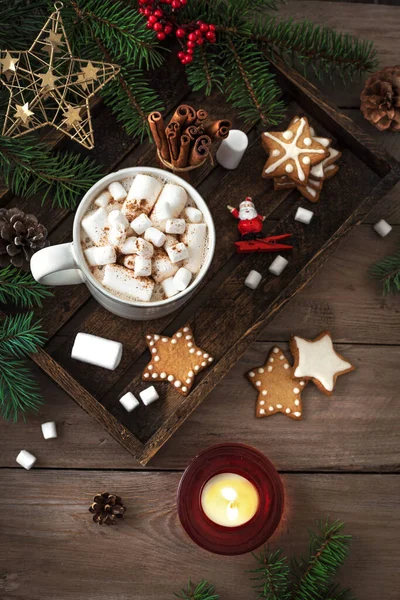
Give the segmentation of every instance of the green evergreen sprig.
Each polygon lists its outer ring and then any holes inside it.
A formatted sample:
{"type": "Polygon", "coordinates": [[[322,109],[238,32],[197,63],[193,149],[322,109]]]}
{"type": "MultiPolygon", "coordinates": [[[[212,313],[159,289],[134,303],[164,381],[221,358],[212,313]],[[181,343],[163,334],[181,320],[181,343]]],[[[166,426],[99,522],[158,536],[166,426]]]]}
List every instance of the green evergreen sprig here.
{"type": "Polygon", "coordinates": [[[10,265],[5,268],[0,270],[0,302],[4,304],[10,301],[19,306],[26,308],[31,308],[35,306],[41,307],[44,299],[53,295],[48,286],[42,285],[35,280],[30,273],[24,272],[10,265]]]}
{"type": "Polygon", "coordinates": [[[400,292],[400,249],[392,256],[388,256],[382,259],[370,268],[369,273],[370,275],[381,282],[382,286],[383,294],[386,295],[400,292]]]}
{"type": "Polygon", "coordinates": [[[219,600],[219,596],[216,592],[214,586],[205,580],[200,581],[200,583],[194,586],[189,579],[187,588],[182,589],[179,593],[175,593],[176,597],[182,600],[219,600]]]}
{"type": "Polygon", "coordinates": [[[34,39],[41,28],[43,24],[43,16],[48,5],[45,0],[39,0],[33,5],[25,0],[8,0],[0,3],[0,49],[11,49],[22,50],[26,49],[27,40],[34,39]]]}
{"type": "Polygon", "coordinates": [[[259,555],[253,554],[254,557],[260,565],[257,569],[252,570],[249,572],[255,575],[249,579],[256,582],[253,586],[259,598],[270,600],[290,600],[289,579],[290,569],[287,557],[283,555],[282,549],[274,552],[269,552],[268,549],[263,549],[259,555]]]}
{"type": "Polygon", "coordinates": [[[29,312],[6,316],[4,320],[0,323],[0,355],[3,356],[9,355],[18,358],[24,358],[27,354],[36,352],[38,347],[43,345],[45,341],[45,334],[41,327],[40,321],[34,321],[34,312],[29,312]]]}

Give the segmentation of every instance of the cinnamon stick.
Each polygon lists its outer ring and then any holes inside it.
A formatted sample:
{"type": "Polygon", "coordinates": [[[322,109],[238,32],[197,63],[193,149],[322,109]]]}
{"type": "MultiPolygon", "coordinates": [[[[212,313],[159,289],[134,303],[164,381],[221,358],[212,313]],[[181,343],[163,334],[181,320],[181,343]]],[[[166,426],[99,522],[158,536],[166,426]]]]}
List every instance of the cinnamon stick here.
{"type": "Polygon", "coordinates": [[[179,168],[183,168],[188,166],[189,155],[190,147],[191,140],[189,136],[185,134],[182,134],[180,140],[180,146],[178,158],[175,165],[179,168]]]}
{"type": "Polygon", "coordinates": [[[198,135],[198,128],[194,125],[192,125],[186,128],[184,133],[188,135],[192,141],[194,141],[198,135]]]}
{"type": "Polygon", "coordinates": [[[208,117],[208,113],[207,111],[203,109],[200,109],[197,111],[195,123],[193,123],[197,126],[201,125],[205,122],[208,117]]]}
{"type": "Polygon", "coordinates": [[[168,143],[165,131],[163,118],[160,112],[154,111],[148,115],[148,120],[152,136],[157,148],[160,153],[161,157],[165,160],[170,161],[170,155],[168,143]]]}
{"type": "Polygon", "coordinates": [[[176,122],[180,124],[181,129],[191,124],[195,121],[196,117],[196,112],[191,106],[187,105],[180,105],[176,110],[170,122],[176,122]]]}
{"type": "Polygon", "coordinates": [[[170,130],[166,132],[167,137],[171,159],[170,162],[175,166],[178,159],[179,153],[179,139],[176,131],[170,130]]]}
{"type": "Polygon", "coordinates": [[[221,135],[226,137],[227,136],[232,125],[230,121],[226,119],[222,119],[224,120],[211,121],[204,124],[204,129],[207,135],[211,137],[216,137],[221,139],[221,135]],[[220,132],[222,128],[222,133],[220,132]]]}
{"type": "Polygon", "coordinates": [[[189,165],[193,166],[202,163],[209,154],[212,142],[211,138],[207,135],[202,135],[196,139],[195,143],[190,153],[189,161],[189,165]]]}

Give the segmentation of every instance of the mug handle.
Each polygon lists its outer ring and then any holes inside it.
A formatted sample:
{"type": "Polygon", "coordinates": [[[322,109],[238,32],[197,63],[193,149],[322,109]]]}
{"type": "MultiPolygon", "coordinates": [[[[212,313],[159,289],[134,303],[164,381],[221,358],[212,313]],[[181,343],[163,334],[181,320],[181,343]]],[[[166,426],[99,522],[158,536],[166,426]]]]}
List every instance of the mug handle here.
{"type": "Polygon", "coordinates": [[[30,269],[35,280],[42,284],[54,286],[79,284],[84,282],[84,277],[75,258],[72,242],[45,248],[35,253],[32,257],[30,263],[30,269]]]}

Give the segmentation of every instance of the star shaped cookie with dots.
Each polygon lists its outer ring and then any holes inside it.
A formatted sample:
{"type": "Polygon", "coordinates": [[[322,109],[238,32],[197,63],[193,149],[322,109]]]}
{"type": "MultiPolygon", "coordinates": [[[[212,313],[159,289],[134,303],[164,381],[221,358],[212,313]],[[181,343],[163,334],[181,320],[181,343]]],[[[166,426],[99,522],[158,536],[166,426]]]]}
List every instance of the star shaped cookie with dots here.
{"type": "Polygon", "coordinates": [[[308,381],[294,377],[294,371],[287,360],[283,352],[279,347],[275,346],[270,352],[264,366],[254,368],[247,373],[248,379],[258,392],[256,411],[256,417],[260,418],[272,415],[280,412],[295,420],[300,420],[302,417],[302,411],[301,394],[308,381]]]}
{"type": "Polygon", "coordinates": [[[188,395],[193,384],[195,375],[204,369],[212,363],[213,359],[207,352],[198,347],[195,343],[193,334],[189,325],[185,325],[174,334],[171,338],[156,334],[150,334],[146,335],[146,341],[152,356],[151,360],[145,368],[142,375],[143,381],[168,381],[178,392],[184,396],[188,395]]]}

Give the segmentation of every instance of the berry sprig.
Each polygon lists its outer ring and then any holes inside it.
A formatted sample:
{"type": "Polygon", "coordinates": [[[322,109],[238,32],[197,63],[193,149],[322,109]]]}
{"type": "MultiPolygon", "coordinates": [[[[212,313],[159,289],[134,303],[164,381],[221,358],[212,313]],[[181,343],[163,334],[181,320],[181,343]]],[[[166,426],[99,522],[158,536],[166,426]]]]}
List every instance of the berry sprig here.
{"type": "Polygon", "coordinates": [[[178,24],[174,14],[187,4],[187,0],[139,0],[139,12],[147,18],[147,28],[152,29],[156,32],[158,40],[163,41],[169,35],[174,34],[181,44],[182,50],[178,53],[178,57],[183,65],[190,64],[193,60],[193,56],[196,46],[200,46],[206,43],[216,43],[216,28],[214,24],[209,24],[199,20],[195,23],[183,24],[178,24]],[[171,6],[171,13],[167,14],[161,6],[162,4],[171,6]]]}

